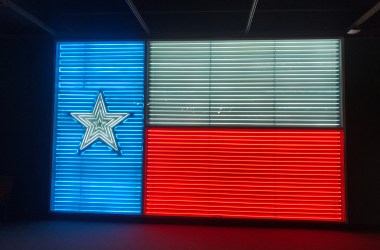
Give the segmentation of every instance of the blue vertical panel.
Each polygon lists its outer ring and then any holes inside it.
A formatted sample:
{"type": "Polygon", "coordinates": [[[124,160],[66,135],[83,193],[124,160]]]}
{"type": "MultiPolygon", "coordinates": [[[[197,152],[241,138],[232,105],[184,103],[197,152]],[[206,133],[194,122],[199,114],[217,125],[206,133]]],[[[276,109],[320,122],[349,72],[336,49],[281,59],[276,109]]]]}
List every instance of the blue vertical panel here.
{"type": "MultiPolygon", "coordinates": [[[[55,107],[54,118],[52,188],[51,201],[51,211],[58,212],[104,213],[117,214],[141,214],[143,142],[144,111],[144,42],[135,41],[131,42],[57,42],[55,107]],[[100,95],[103,97],[107,114],[129,114],[108,130],[113,135],[117,146],[112,147],[99,137],[86,147],[81,149],[85,134],[88,128],[72,114],[89,114],[93,112],[100,95]]],[[[106,124],[107,120],[101,122],[98,113],[94,115],[100,125],[106,124]]]]}

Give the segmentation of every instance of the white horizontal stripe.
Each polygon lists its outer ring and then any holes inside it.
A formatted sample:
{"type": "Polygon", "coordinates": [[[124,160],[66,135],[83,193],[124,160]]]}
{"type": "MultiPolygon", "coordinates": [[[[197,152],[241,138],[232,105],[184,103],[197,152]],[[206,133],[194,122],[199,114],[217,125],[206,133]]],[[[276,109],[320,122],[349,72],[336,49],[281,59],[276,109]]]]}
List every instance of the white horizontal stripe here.
{"type": "Polygon", "coordinates": [[[244,41],[158,42],[150,42],[149,95],[149,123],[154,124],[199,125],[205,122],[211,125],[244,125],[293,126],[308,126],[314,124],[318,126],[340,126],[340,41],[335,39],[321,40],[274,40],[244,41]],[[262,121],[258,122],[259,117],[268,119],[273,121],[267,123],[262,121]]]}

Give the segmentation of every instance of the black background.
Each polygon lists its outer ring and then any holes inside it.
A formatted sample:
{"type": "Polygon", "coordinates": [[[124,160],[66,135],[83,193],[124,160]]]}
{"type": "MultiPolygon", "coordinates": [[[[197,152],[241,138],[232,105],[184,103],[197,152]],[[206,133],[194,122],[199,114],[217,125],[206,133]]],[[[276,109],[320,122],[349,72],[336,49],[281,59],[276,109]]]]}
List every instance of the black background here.
{"type": "Polygon", "coordinates": [[[52,39],[46,38],[35,38],[21,37],[19,38],[1,38],[0,43],[0,87],[1,141],[0,174],[14,176],[14,186],[11,201],[11,217],[18,219],[26,219],[43,218],[47,215],[49,199],[50,159],[50,150],[53,101],[54,77],[54,43],[52,39]]]}

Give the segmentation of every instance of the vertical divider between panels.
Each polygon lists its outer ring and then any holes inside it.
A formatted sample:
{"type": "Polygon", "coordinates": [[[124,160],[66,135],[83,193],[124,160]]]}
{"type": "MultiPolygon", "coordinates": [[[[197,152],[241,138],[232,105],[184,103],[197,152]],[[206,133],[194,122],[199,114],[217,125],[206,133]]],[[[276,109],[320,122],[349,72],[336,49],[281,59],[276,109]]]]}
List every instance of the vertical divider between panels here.
{"type": "MultiPolygon", "coordinates": [[[[208,133],[206,136],[208,144],[210,144],[211,143],[210,126],[212,126],[211,120],[213,115],[212,106],[212,67],[213,69],[212,54],[213,43],[211,40],[209,43],[209,101],[208,99],[209,107],[209,114],[208,133]]],[[[210,204],[209,201],[206,205],[206,212],[208,208],[209,210],[210,208],[210,204]]],[[[208,190],[209,193],[211,191],[209,190],[208,190]]],[[[210,185],[210,182],[208,184],[210,185]]],[[[209,185],[209,187],[210,190],[210,186],[209,185]]]]}
{"type": "MultiPolygon", "coordinates": [[[[277,93],[276,89],[277,85],[277,77],[276,73],[277,69],[277,41],[274,41],[273,52],[273,99],[273,115],[272,113],[273,121],[273,128],[276,128],[276,117],[277,106],[276,102],[277,98],[277,93]]],[[[274,137],[273,141],[274,140],[273,144],[276,144],[277,146],[279,139],[276,137],[274,137]]],[[[278,187],[277,189],[274,185],[273,189],[273,193],[278,194],[278,187]]],[[[274,151],[272,155],[275,159],[278,153],[278,152],[274,151]]],[[[274,198],[277,203],[278,201],[278,196],[276,195],[274,198]]],[[[278,207],[276,204],[276,209],[273,211],[278,212],[278,207]]],[[[276,216],[276,214],[273,214],[273,216],[276,216]]]]}
{"type": "Polygon", "coordinates": [[[277,41],[274,41],[274,49],[273,54],[274,64],[273,85],[273,126],[276,127],[276,122],[277,102],[276,104],[277,96],[277,41]]]}
{"type": "Polygon", "coordinates": [[[212,55],[212,43],[210,40],[209,45],[209,80],[208,97],[208,109],[209,107],[208,114],[209,114],[208,125],[209,126],[211,125],[211,121],[212,113],[211,107],[212,107],[211,103],[212,99],[212,95],[211,91],[212,91],[211,87],[212,71],[212,63],[211,59],[212,55]]]}
{"type": "Polygon", "coordinates": [[[147,156],[148,138],[149,116],[149,70],[150,42],[145,40],[145,47],[144,45],[145,50],[144,57],[144,118],[143,141],[143,149],[142,178],[142,208],[141,215],[144,216],[146,211],[147,201],[146,187],[147,183],[147,160],[148,154],[147,156]]]}
{"type": "MultiPolygon", "coordinates": [[[[277,60],[278,62],[277,53],[277,48],[278,44],[276,40],[274,41],[273,62],[274,73],[273,76],[273,111],[274,109],[273,116],[273,128],[275,128],[277,127],[277,123],[276,121],[278,108],[277,101],[277,84],[278,86],[277,79],[277,60]]],[[[279,152],[278,151],[274,151],[273,157],[276,158],[279,154],[279,152]]],[[[274,144],[279,144],[280,142],[279,138],[275,137],[275,141],[274,144]]],[[[273,190],[277,195],[279,192],[278,188],[273,188],[276,190],[273,190]]],[[[279,196],[275,196],[275,200],[277,201],[279,200],[279,196]]],[[[278,209],[278,206],[276,206],[276,213],[278,209]]]]}

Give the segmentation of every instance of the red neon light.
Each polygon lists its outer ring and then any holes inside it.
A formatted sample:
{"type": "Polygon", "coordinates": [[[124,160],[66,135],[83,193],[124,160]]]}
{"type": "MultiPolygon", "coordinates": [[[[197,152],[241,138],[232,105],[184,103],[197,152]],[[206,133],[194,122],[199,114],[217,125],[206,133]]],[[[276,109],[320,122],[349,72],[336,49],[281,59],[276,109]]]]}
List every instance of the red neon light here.
{"type": "Polygon", "coordinates": [[[146,204],[145,211],[147,215],[170,216],[220,217],[243,218],[257,218],[295,220],[335,221],[345,221],[343,136],[343,130],[288,129],[267,129],[183,128],[149,128],[147,132],[146,204]]]}

